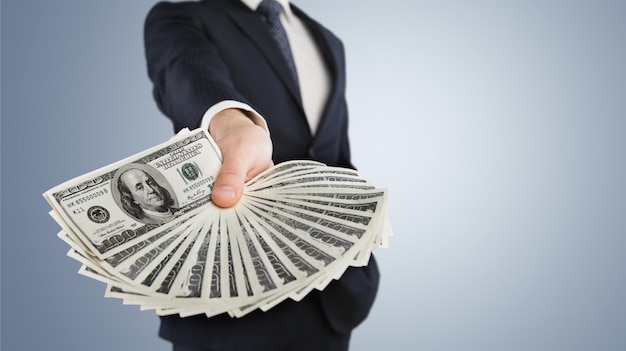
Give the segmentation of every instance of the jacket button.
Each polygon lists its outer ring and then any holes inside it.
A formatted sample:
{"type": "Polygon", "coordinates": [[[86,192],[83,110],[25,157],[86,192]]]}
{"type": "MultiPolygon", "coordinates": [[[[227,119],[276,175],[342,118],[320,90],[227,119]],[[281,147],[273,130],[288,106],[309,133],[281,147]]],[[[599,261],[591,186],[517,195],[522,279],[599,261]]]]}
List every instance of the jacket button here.
{"type": "Polygon", "coordinates": [[[315,157],[315,151],[313,147],[310,147],[308,151],[308,156],[312,159],[316,158],[315,157]]]}

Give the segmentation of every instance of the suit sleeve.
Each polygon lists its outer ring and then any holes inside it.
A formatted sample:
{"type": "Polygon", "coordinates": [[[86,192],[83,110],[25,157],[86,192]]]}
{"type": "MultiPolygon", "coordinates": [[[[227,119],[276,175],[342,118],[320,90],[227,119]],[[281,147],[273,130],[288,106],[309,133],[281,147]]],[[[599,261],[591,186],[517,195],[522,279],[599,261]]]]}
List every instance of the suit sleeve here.
{"type": "Polygon", "coordinates": [[[193,128],[199,127],[204,112],[217,103],[224,100],[233,100],[248,103],[234,88],[228,69],[220,57],[218,50],[205,30],[201,19],[202,11],[209,11],[199,2],[174,3],[162,2],[153,7],[146,18],[144,30],[144,43],[149,77],[153,84],[153,95],[159,108],[173,123],[176,131],[186,127],[193,128]]]}

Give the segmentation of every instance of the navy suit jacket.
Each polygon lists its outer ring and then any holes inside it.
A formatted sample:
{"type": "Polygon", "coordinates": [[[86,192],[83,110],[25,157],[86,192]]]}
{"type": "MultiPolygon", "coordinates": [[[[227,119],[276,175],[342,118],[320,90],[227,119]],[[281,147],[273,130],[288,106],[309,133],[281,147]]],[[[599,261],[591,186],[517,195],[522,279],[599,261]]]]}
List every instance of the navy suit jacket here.
{"type": "MultiPolygon", "coordinates": [[[[184,127],[195,128],[199,126],[204,112],[213,105],[224,100],[236,100],[249,104],[267,120],[273,144],[273,159],[275,163],[296,159],[313,159],[329,165],[352,168],[348,136],[348,115],[345,94],[345,63],[343,45],[335,35],[293,5],[291,10],[308,26],[332,76],[332,88],[319,126],[313,138],[301,102],[279,50],[261,17],[238,0],[207,0],[197,2],[159,3],[152,8],[145,22],[145,45],[149,76],[154,85],[153,94],[160,110],[171,119],[176,131],[184,127]]],[[[308,300],[319,298],[319,302],[330,325],[338,333],[348,333],[366,317],[374,301],[379,281],[379,272],[373,257],[367,267],[348,269],[341,279],[333,282],[322,292],[313,292],[308,300]]],[[[216,330],[226,339],[230,332],[227,326],[236,322],[235,335],[242,335],[242,330],[249,328],[251,341],[271,338],[271,331],[257,330],[270,319],[275,323],[284,323],[283,327],[288,328],[291,314],[298,313],[298,304],[287,302],[266,312],[254,313],[236,321],[229,321],[229,317],[205,318],[186,318],[170,317],[162,318],[161,335],[171,340],[184,337],[192,338],[206,328],[216,330]]],[[[213,344],[222,342],[214,339],[213,344]]]]}

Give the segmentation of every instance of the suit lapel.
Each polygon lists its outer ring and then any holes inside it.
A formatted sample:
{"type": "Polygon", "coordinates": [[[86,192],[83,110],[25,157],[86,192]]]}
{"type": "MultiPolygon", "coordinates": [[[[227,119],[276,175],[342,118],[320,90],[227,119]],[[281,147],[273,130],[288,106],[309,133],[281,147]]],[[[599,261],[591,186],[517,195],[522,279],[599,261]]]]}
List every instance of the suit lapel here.
{"type": "Polygon", "coordinates": [[[274,69],[281,80],[288,88],[291,94],[298,104],[302,110],[301,98],[296,85],[292,78],[288,68],[276,43],[269,33],[265,24],[262,20],[260,15],[246,8],[226,8],[225,10],[231,19],[255,44],[263,54],[274,69]]]}
{"type": "MultiPolygon", "coordinates": [[[[265,24],[259,15],[238,1],[225,1],[228,5],[222,7],[232,21],[245,35],[249,37],[263,54],[282,82],[288,89],[299,107],[304,118],[306,118],[302,105],[301,98],[277,45],[269,33],[265,24]]],[[[307,15],[295,5],[291,4],[291,8],[295,15],[299,17],[311,32],[330,72],[332,81],[330,93],[315,136],[323,135],[328,128],[336,128],[331,115],[333,108],[343,96],[345,89],[345,71],[342,48],[340,42],[326,29],[307,15]]]]}

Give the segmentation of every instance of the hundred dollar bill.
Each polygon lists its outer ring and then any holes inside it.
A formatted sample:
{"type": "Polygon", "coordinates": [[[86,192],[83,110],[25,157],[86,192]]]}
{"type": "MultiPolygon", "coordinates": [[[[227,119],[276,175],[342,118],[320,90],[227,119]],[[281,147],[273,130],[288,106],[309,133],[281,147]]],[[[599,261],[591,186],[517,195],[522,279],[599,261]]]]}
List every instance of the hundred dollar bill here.
{"type": "Polygon", "coordinates": [[[241,216],[240,213],[236,213],[236,217],[232,218],[233,224],[229,226],[229,232],[233,235],[237,236],[239,244],[244,246],[240,250],[244,262],[250,271],[252,289],[255,295],[260,295],[275,291],[281,285],[279,276],[274,270],[271,262],[265,253],[258,240],[254,236],[256,235],[247,224],[246,218],[241,216]]]}
{"type": "Polygon", "coordinates": [[[342,188],[354,187],[362,189],[370,189],[374,187],[365,180],[351,174],[346,175],[342,174],[337,175],[327,173],[319,172],[316,174],[307,174],[300,176],[296,176],[292,178],[282,178],[278,181],[269,183],[262,186],[258,185],[253,191],[261,192],[262,191],[274,191],[278,189],[284,189],[308,187],[318,186],[327,187],[344,187],[342,188]]]}
{"type": "Polygon", "coordinates": [[[311,181],[345,181],[352,182],[367,183],[367,181],[359,176],[358,172],[354,170],[336,167],[307,165],[305,166],[301,165],[298,167],[293,167],[289,169],[278,172],[271,178],[263,179],[263,182],[258,182],[254,184],[246,184],[246,191],[258,191],[261,186],[272,188],[278,187],[282,185],[289,185],[295,183],[299,186],[304,182],[311,181]]]}
{"type": "Polygon", "coordinates": [[[276,218],[273,217],[274,213],[267,209],[256,206],[247,206],[248,212],[256,217],[255,221],[262,225],[274,241],[291,249],[297,259],[302,259],[316,269],[311,270],[309,265],[302,265],[297,268],[304,269],[310,274],[325,269],[323,268],[341,257],[342,252],[338,249],[329,245],[311,239],[296,230],[288,224],[281,221],[286,217],[276,218]]]}
{"type": "Polygon", "coordinates": [[[137,241],[176,225],[180,222],[202,210],[210,201],[210,192],[217,173],[222,163],[221,153],[211,137],[203,129],[190,132],[180,133],[167,142],[120,161],[64,183],[47,191],[44,196],[53,208],[87,248],[100,259],[104,259],[130,247],[137,241]]]}
{"type": "MultiPolygon", "coordinates": [[[[239,206],[237,210],[238,217],[246,220],[241,220],[241,224],[247,233],[245,241],[250,242],[257,248],[253,249],[258,253],[263,255],[261,258],[264,262],[265,267],[269,269],[268,272],[271,278],[271,283],[262,285],[276,285],[281,287],[295,282],[300,278],[313,274],[317,272],[315,268],[307,264],[308,269],[299,270],[295,264],[303,261],[294,257],[295,255],[288,256],[291,252],[287,249],[282,250],[278,243],[255,222],[252,216],[246,213],[246,208],[239,206]]],[[[271,287],[264,289],[264,292],[271,290],[271,287]]]]}
{"type": "Polygon", "coordinates": [[[287,177],[295,172],[301,172],[306,170],[315,169],[327,166],[324,164],[319,162],[306,160],[296,160],[292,161],[287,161],[276,165],[246,182],[246,190],[252,190],[259,184],[266,184],[280,178],[287,177]]]}
{"type": "Polygon", "coordinates": [[[51,215],[63,229],[58,236],[72,247],[68,255],[83,264],[79,273],[108,284],[106,297],[122,298],[125,304],[137,304],[143,310],[153,309],[159,315],[178,314],[183,317],[199,314],[211,316],[226,312],[233,317],[241,317],[256,309],[266,311],[288,298],[298,301],[314,289],[323,290],[333,279],[339,279],[348,267],[366,265],[373,249],[387,245],[392,232],[386,212],[386,190],[375,187],[354,170],[328,166],[318,162],[303,160],[290,161],[276,165],[246,183],[242,198],[233,208],[223,209],[212,204],[209,193],[222,162],[220,151],[206,131],[186,130],[165,143],[57,186],[43,195],[53,208],[51,215]]]}

